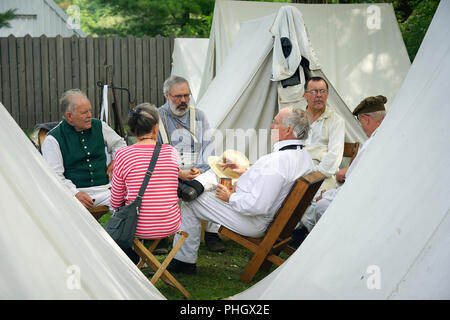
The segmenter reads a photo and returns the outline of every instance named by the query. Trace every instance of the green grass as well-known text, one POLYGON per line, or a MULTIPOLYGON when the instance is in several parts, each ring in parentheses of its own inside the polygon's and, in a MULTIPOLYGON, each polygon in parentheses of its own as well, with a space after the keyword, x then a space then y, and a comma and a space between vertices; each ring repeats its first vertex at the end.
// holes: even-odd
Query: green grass
MULTIPOLYGON (((173 274, 176 278, 191 295, 193 300, 213 300, 224 299, 241 292, 250 287, 263 278, 268 275, 269 272, 259 271, 251 283, 244 283, 240 281, 241 274, 247 265, 251 256, 251 252, 233 241, 226 239, 225 242, 226 251, 222 253, 215 253, 208 251, 203 242, 200 245, 197 267, 197 273, 193 275, 179 274, 173 274)), ((186 298, 175 288, 168 285, 160 279, 154 286, 169 300, 182 300, 186 298)), ((153 271, 149 268, 142 268, 141 270, 146 277, 151 278, 153 271)), ((108 219, 110 215, 105 215, 98 220, 103 225, 108 219)), ((165 255, 155 256, 161 263, 164 259, 165 255)))
MULTIPOLYGON (((225 240, 226 251, 222 253, 215 253, 208 251, 203 242, 200 244, 199 255, 197 265, 197 272, 195 275, 173 274, 176 278, 191 295, 193 300, 215 300, 227 298, 241 292, 250 287, 269 274, 267 272, 259 271, 251 283, 244 283, 240 281, 240 276, 247 264, 251 256, 251 252, 233 241, 225 240)), ((160 279, 155 285, 162 294, 169 300, 177 300, 184 299, 184 296, 176 289, 169 286, 160 279)), ((147 268, 142 270, 147 277, 151 277, 151 270, 147 268)), ((166 256, 155 256, 162 261, 166 256)))

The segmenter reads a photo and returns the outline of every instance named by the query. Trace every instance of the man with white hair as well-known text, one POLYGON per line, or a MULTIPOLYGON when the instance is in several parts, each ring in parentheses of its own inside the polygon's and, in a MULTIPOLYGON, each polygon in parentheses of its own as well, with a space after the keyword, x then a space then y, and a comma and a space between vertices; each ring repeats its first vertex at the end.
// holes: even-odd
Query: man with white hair
MULTIPOLYGON (((274 145, 274 152, 263 156, 246 170, 229 159, 223 159, 223 169, 231 169, 240 176, 236 184, 235 189, 231 190, 219 184, 216 191, 205 192, 192 202, 186 203, 182 209, 182 224, 181 229, 187 232, 189 236, 181 247, 168 267, 169 272, 191 274, 196 272, 196 264, 200 240, 201 220, 212 221, 222 225, 231 230, 245 236, 256 237, 262 236, 294 184, 298 178, 313 171, 313 163, 311 157, 303 147, 302 142, 308 137, 309 124, 306 112, 298 108, 288 107, 281 110, 274 119, 271 125, 271 138, 274 145)), ((174 244, 178 239, 177 234, 174 239, 174 244)))
MULTIPOLYGON (((387 98, 379 94, 378 96, 366 98, 354 109, 353 114, 360 123, 364 132, 369 138, 362 146, 354 160, 350 166, 342 170, 342 174, 341 183, 346 181, 355 167, 360 160, 365 150, 376 133, 378 128, 381 124, 386 114, 385 105, 387 98)), ((322 194, 317 197, 307 209, 301 220, 300 228, 294 230, 293 239, 290 245, 297 248, 300 245, 322 216, 337 194, 340 188, 327 190, 322 194)))
MULTIPOLYGON (((190 105, 191 93, 188 81, 184 78, 179 76, 170 76, 164 83, 163 88, 163 92, 166 98, 166 103, 158 109, 161 115, 160 119, 158 141, 162 143, 169 144, 176 148, 179 156, 180 168, 179 178, 185 180, 193 180, 210 169, 207 161, 208 157, 214 155, 215 151, 209 124, 206 116, 203 111, 197 109, 190 105)), ((213 252, 221 252, 225 251, 225 247, 217 232, 220 226, 214 223, 207 223, 205 229, 205 243, 208 249, 213 252)), ((161 245, 154 251, 156 254, 165 253, 167 244, 161 240, 161 245)))
POLYGON ((47 134, 41 149, 43 157, 61 180, 78 200, 88 209, 97 206, 105 205, 109 206, 110 192, 109 174, 113 171, 113 160, 107 167, 105 148, 114 157, 117 150, 126 146, 125 140, 104 122, 97 119, 92 118, 92 107, 86 95, 78 89, 73 89, 65 92, 60 100, 60 106, 64 116, 63 120, 47 134))

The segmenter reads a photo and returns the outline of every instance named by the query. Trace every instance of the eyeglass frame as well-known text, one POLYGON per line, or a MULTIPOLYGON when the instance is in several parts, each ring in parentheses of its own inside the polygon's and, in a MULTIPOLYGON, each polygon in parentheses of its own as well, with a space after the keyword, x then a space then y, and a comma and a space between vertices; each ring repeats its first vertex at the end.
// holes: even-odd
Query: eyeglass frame
POLYGON ((173 95, 169 93, 169 97, 170 96, 176 100, 178 101, 182 99, 183 97, 186 100, 190 99, 191 95, 191 92, 190 94, 178 95, 173 95))
POLYGON ((315 89, 307 91, 304 92, 309 93, 315 95, 319 93, 322 94, 327 94, 329 91, 326 89, 322 89, 318 90, 315 89))

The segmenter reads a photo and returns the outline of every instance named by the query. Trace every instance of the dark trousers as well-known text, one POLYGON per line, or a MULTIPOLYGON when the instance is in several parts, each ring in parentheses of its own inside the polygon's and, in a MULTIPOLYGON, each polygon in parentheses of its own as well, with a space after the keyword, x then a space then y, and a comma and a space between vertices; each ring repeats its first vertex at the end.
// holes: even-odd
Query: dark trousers
POLYGON ((127 249, 122 249, 131 260, 133 263, 137 265, 140 260, 140 258, 138 254, 131 248, 125 248, 127 249))

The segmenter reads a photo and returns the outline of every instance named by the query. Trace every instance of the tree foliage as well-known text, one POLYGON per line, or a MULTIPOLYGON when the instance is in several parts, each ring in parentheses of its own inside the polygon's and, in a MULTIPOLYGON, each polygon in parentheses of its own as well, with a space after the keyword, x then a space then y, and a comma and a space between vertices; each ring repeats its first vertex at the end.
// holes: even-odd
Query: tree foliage
POLYGON ((108 35, 116 35, 125 36, 131 34, 138 36, 146 35, 151 36, 159 35, 168 36, 172 35, 177 37, 188 36, 209 37, 209 31, 215 0, 194 0, 190 1, 170 0, 161 1, 159 0, 140 0, 136 1, 120 0, 97 0, 100 4, 109 10, 112 15, 121 16, 121 20, 109 27, 95 30, 97 34, 108 35))
POLYGON ((434 0, 430 1, 414 1, 418 3, 414 7, 410 15, 405 18, 402 22, 399 21, 400 30, 401 30, 404 42, 410 58, 412 62, 413 61, 423 39, 430 24, 436 10, 439 4, 439 0, 434 0))
POLYGON ((17 9, 10 9, 3 13, 0 13, 0 28, 10 28, 10 26, 9 21, 15 18, 16 16, 15 11, 16 13, 17 9))

